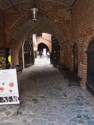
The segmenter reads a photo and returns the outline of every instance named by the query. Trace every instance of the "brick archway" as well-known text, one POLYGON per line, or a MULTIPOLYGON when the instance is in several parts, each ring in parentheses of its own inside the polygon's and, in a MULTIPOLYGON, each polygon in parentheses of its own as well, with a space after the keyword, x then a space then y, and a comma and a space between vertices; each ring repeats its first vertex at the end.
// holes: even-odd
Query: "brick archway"
MULTIPOLYGON (((27 37, 34 33, 37 33, 46 32, 51 34, 57 38, 60 43, 61 48, 61 53, 66 53, 62 55, 66 56, 64 57, 65 63, 71 67, 71 51, 71 32, 70 28, 71 28, 70 14, 63 5, 51 3, 50 8, 48 7, 48 3, 45 2, 45 7, 42 5, 44 5, 43 3, 39 4, 40 10, 40 14, 38 20, 39 21, 33 22, 31 19, 28 11, 27 10, 31 8, 31 5, 28 3, 20 3, 19 6, 15 5, 19 11, 21 9, 21 13, 15 12, 13 11, 13 7, 12 7, 8 9, 7 10, 5 14, 7 22, 6 20, 6 46, 11 48, 13 50, 12 56, 13 56, 13 60, 15 60, 14 57, 15 59, 15 54, 13 54, 14 53, 19 53, 21 47, 23 43, 27 37), (52 7, 54 6, 53 5, 57 8, 57 11, 55 11, 56 9, 52 7), (65 16, 62 16, 63 14, 65 16), (50 10, 52 9, 53 11, 50 10), (56 12, 55 14, 53 13, 56 12), (47 8, 46 6, 47 4, 47 8), (15 43, 15 47, 14 45, 15 43), (66 55, 67 53, 67 57, 66 55), (21 5, 21 8, 20 7, 21 5), (61 14, 62 12, 62 15, 61 14), (11 16, 8 16, 9 15, 11 16), (19 50, 16 50, 17 49, 19 50)), ((13 65, 15 65, 16 61, 13 61, 13 65)), ((19 54, 16 55, 16 56, 19 55, 19 54)), ((17 63, 19 62, 18 60, 17 63)))
MULTIPOLYGON (((19 53, 20 49, 26 38, 30 36, 30 35, 36 33, 34 32, 38 33, 45 32, 51 34, 52 34, 60 41, 62 41, 63 40, 64 42, 64 36, 63 38, 62 32, 59 31, 59 32, 54 32, 57 30, 58 31, 57 26, 56 28, 55 25, 52 23, 44 19, 41 19, 43 20, 41 22, 40 20, 41 26, 38 24, 34 25, 34 27, 30 27, 28 24, 27 26, 28 22, 27 22, 25 26, 26 27, 26 31, 25 29, 23 33, 23 26, 22 29, 15 31, 14 35, 12 37, 14 38, 11 38, 11 44, 10 45, 12 50, 13 50, 12 54, 13 60, 15 60, 14 57, 15 59, 15 55, 16 53, 19 53), (44 20, 45 24, 46 25, 42 25, 42 22, 44 20), (22 32, 21 37, 20 34, 19 36, 20 32, 22 32), (46 26, 47 23, 47 28, 46 26), (29 30, 28 28, 29 26, 29 30)), ((60 43, 60 44, 62 47, 67 45, 66 44, 65 41, 63 45, 62 46, 62 42, 60 42, 60 43)), ((15 62, 16 64, 16 61, 13 61, 13 65, 16 65, 15 62)), ((16 56, 19 55, 19 54, 16 55, 16 56)))
POLYGON ((90 36, 86 39, 87 40, 83 42, 82 48, 82 52, 80 53, 82 53, 81 64, 81 71, 79 72, 83 72, 81 74, 82 78, 81 87, 84 89, 86 89, 87 77, 87 53, 88 47, 91 41, 94 40, 94 37, 92 35, 90 36))
POLYGON ((40 37, 36 40, 39 41, 37 43, 37 47, 40 43, 44 43, 48 48, 51 53, 52 49, 51 41, 49 41, 40 37))

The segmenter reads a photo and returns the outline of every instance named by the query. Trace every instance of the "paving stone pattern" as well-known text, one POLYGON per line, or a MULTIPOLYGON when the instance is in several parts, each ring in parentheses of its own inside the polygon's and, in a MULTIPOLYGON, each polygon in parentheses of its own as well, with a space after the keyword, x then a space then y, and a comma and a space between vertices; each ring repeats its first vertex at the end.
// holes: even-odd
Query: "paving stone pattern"
POLYGON ((28 68, 23 70, 23 72, 18 74, 18 79, 20 98, 20 104, 18 105, 6 105, 0 106, 0 125, 94 125, 94 98, 87 90, 83 90, 79 87, 77 86, 73 86, 69 87, 68 84, 68 80, 64 79, 63 74, 60 74, 59 70, 55 68, 51 65, 49 64, 49 60, 45 59, 41 59, 38 61, 37 59, 34 66, 28 68))

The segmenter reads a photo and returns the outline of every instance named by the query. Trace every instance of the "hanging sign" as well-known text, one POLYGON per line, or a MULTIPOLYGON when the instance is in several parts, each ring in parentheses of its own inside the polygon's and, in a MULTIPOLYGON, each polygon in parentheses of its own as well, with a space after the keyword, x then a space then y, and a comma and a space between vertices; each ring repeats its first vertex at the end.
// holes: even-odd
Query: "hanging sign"
POLYGON ((16 69, 6 69, 4 70, 0 70, 0 105, 5 104, 19 104, 19 94, 18 90, 17 77, 16 69))

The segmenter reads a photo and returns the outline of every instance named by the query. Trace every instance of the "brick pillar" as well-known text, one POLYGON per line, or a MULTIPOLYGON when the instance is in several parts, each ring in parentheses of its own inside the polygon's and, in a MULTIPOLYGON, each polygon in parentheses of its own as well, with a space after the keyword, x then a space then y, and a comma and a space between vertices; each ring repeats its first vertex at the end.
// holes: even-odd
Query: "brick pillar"
POLYGON ((85 51, 83 54, 82 69, 82 78, 81 87, 84 89, 86 89, 87 76, 87 53, 85 51))
POLYGON ((11 50, 11 55, 12 63, 12 67, 16 67, 14 66, 19 65, 19 53, 17 51, 13 50, 11 50))
POLYGON ((60 64, 64 64, 64 51, 61 47, 60 52, 60 64))
POLYGON ((72 56, 71 54, 72 61, 71 66, 71 70, 73 70, 73 50, 72 52, 72 56))

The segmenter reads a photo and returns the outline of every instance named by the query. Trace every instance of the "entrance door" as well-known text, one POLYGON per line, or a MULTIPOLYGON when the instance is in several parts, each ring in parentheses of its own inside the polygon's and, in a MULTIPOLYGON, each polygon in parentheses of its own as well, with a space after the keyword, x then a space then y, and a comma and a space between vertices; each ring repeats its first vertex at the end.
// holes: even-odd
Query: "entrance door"
POLYGON ((76 74, 78 73, 78 51, 77 44, 75 42, 73 49, 73 69, 76 74))
POLYGON ((41 43, 38 45, 38 49, 40 57, 41 57, 45 56, 43 57, 47 56, 47 52, 49 52, 49 50, 47 46, 48 45, 43 44, 45 43, 41 43))
POLYGON ((60 46, 58 41, 53 35, 52 37, 52 49, 51 58, 51 62, 55 67, 59 67, 60 65, 60 46))
POLYGON ((34 58, 33 49, 33 45, 32 38, 29 38, 25 41, 24 46, 24 67, 27 67, 33 64, 34 64, 34 58))
POLYGON ((87 53, 87 58, 88 56, 87 61, 88 61, 87 66, 87 84, 94 92, 94 41, 93 41, 91 42, 90 42, 87 53))

